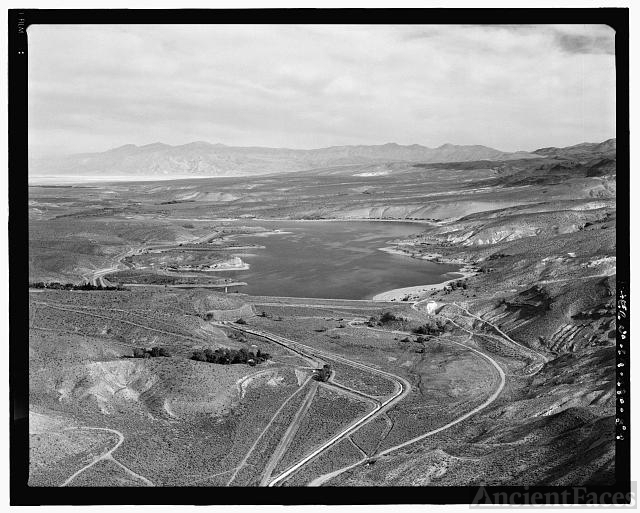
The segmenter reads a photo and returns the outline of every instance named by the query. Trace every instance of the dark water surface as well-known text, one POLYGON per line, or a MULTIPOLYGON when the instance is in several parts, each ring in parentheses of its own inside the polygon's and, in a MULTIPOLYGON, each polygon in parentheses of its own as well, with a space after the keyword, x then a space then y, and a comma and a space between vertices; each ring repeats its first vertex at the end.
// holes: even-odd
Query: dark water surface
POLYGON ((248 283, 240 292, 255 295, 355 299, 369 299, 378 293, 397 288, 438 283, 456 276, 447 274, 459 269, 458 265, 438 264, 380 251, 389 241, 423 231, 424 227, 416 223, 351 221, 322 222, 264 221, 240 222, 231 224, 258 226, 290 232, 265 236, 245 235, 236 237, 237 241, 266 246, 267 248, 234 252, 250 265, 249 270, 224 273, 224 277, 232 277, 248 283))

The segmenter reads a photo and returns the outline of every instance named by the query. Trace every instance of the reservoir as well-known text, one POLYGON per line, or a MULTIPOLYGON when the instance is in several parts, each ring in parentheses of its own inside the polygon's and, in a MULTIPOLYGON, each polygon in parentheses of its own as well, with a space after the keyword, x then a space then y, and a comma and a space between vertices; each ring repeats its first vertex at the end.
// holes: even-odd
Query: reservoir
POLYGON ((454 272, 460 269, 458 265, 433 263, 400 255, 395 255, 379 250, 395 239, 401 239, 424 230, 424 226, 416 223, 363 221, 251 221, 242 220, 229 225, 258 226, 284 232, 268 235, 244 235, 235 237, 238 242, 262 245, 265 249, 240 250, 233 253, 249 264, 251 269, 225 272, 225 276, 249 283, 239 291, 252 295, 304 297, 343 299, 369 299, 378 293, 397 288, 438 283, 459 276, 454 272))

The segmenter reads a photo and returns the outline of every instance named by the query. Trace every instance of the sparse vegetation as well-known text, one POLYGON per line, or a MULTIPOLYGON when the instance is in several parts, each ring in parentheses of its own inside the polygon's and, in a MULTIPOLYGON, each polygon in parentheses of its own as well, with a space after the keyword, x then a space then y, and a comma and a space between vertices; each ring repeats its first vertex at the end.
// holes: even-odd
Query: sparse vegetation
POLYGON ((392 313, 390 312, 384 312, 380 317, 380 323, 385 324, 390 322, 402 320, 402 318, 398 317, 392 313))
POLYGON ((270 354, 263 352, 259 349, 255 353, 242 348, 238 350, 225 348, 219 348, 215 350, 207 349, 194 351, 191 357, 192 360, 224 365, 239 364, 243 364, 256 365, 270 359, 270 354))
POLYGON ((77 290, 82 291, 122 291, 127 289, 120 285, 110 286, 94 285, 87 282, 80 284, 67 283, 63 284, 58 282, 35 282, 29 284, 29 288, 41 289, 62 290, 73 291, 77 290))
MULTIPOLYGON (((296 300, 237 297, 214 290, 138 287, 119 293, 92 292, 119 288, 75 284, 83 273, 110 268, 130 247, 177 244, 193 226, 182 219, 240 216, 257 203, 206 201, 207 186, 187 181, 183 185, 200 195, 197 202, 171 203, 176 194, 146 183, 104 192, 103 186, 88 189, 30 187, 30 287, 30 335, 30 402, 38 423, 49 411, 67 425, 108 425, 125 433, 126 441, 113 456, 157 484, 224 486, 231 470, 257 439, 257 450, 241 471, 260 473, 305 396, 304 389, 284 408, 262 439, 258 439, 278 407, 312 375, 307 361, 279 346, 227 326, 221 330, 206 323, 207 311, 228 310, 228 318, 380 370, 406 378, 413 390, 394 407, 353 433, 353 440, 370 455, 445 425, 486 401, 496 389, 498 377, 487 361, 469 347, 496 359, 507 375, 507 390, 494 405, 433 441, 444 453, 416 444, 407 451, 389 453, 373 470, 361 465, 329 481, 328 485, 390 485, 416 485, 416 472, 397 472, 399 468, 439 468, 447 454, 474 458, 474 463, 455 462, 455 471, 429 478, 434 486, 462 485, 483 480, 499 483, 582 482, 605 482, 613 468, 615 403, 615 222, 615 161, 594 181, 585 174, 592 161, 566 163, 565 171, 552 169, 561 159, 551 157, 500 164, 501 174, 494 173, 495 163, 430 164, 419 184, 412 164, 393 164, 401 171, 385 182, 385 194, 363 197, 346 185, 353 173, 328 175, 322 189, 330 192, 334 178, 340 193, 327 195, 320 206, 313 196, 318 184, 305 178, 278 185, 277 201, 266 200, 271 182, 263 182, 250 193, 261 200, 260 215, 296 219, 307 213, 339 218, 354 209, 354 197, 371 205, 356 205, 364 216, 383 217, 378 207, 393 200, 393 215, 402 216, 403 196, 436 192, 427 203, 407 205, 411 218, 442 218, 440 226, 419 226, 425 232, 404 246, 406 256, 446 264, 468 262, 481 274, 469 279, 456 279, 441 290, 426 291, 439 305, 455 301, 483 321, 450 304, 441 312, 476 334, 468 336, 436 315, 427 324, 424 307, 416 311, 406 302, 424 297, 405 296, 392 305, 324 301, 320 309, 296 300), (489 322, 523 345, 547 355, 550 361, 530 379, 521 375, 535 370, 528 351, 508 342, 489 322), (492 204, 492 212, 477 211, 478 198, 492 204), (376 332, 346 321, 363 317, 376 332), (258 369, 246 368, 270 360, 254 343, 273 354, 272 360, 258 369), (257 317, 236 307, 253 302, 257 317), (545 172, 527 176, 535 164, 545 172)), ((44 430, 31 440, 34 483, 57 487, 77 470, 88 453, 100 454, 114 443, 113 435, 93 430, 64 431, 57 441, 44 430), (62 441, 85 452, 61 454, 62 441)), ((282 465, 292 463, 373 407, 329 386, 320 386, 282 465)), ((139 253, 118 261, 129 269, 110 274, 123 283, 153 284, 204 283, 183 270, 221 259, 224 252, 185 242, 179 250, 139 253), (158 271, 176 265, 175 278, 158 271)), ((334 372, 335 383, 381 399, 395 393, 394 380, 328 357, 330 369, 317 369, 312 378, 324 382, 334 372)), ((312 478, 358 461, 363 455, 345 438, 350 457, 329 448, 283 484, 308 484, 312 478)), ((117 469, 109 462, 112 479, 101 482, 90 468, 71 484, 116 484, 117 469)), ((226 195, 246 182, 240 180, 219 185, 226 195)), ((199 222, 191 237, 207 235, 208 231, 199 222)), ((246 485, 241 472, 233 485, 246 485)))
POLYGON ((439 318, 429 320, 427 323, 426 323, 413 330, 415 334, 424 335, 436 336, 444 333, 447 329, 447 322, 439 318))
POLYGON ((153 347, 148 349, 144 348, 134 348, 132 358, 140 358, 171 357, 171 354, 167 348, 162 347, 158 346, 153 347))
POLYGON ((406 319, 402 317, 391 312, 387 311, 378 316, 371 316, 365 325, 372 327, 377 326, 388 326, 397 323, 402 323, 406 322, 406 319))

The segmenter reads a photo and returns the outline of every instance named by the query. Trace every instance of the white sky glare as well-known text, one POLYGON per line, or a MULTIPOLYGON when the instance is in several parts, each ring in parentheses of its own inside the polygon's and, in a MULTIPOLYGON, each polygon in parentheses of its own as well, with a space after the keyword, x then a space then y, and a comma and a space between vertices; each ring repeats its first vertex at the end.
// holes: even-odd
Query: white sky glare
POLYGON ((448 142, 456 144, 481 144, 508 151, 602 141, 615 136, 615 32, 605 25, 483 26, 333 25, 123 25, 63 26, 34 25, 29 27, 29 141, 31 156, 102 151, 125 144, 182 144, 199 140, 230 145, 308 148, 353 144, 420 144, 432 147, 448 142))

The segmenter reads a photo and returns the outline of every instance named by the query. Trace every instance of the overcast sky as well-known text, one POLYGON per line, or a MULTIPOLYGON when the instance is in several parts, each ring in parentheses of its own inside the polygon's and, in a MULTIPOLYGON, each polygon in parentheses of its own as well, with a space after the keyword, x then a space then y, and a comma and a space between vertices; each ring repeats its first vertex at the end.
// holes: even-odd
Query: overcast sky
POLYGON ((446 143, 481 144, 507 151, 601 141, 615 136, 615 78, 614 31, 606 26, 327 26, 263 25, 49 26, 29 26, 29 130, 32 155, 102 151, 125 144, 169 143, 182 144, 198 140, 231 145, 311 148, 350 144, 414 143, 432 147, 446 143))

